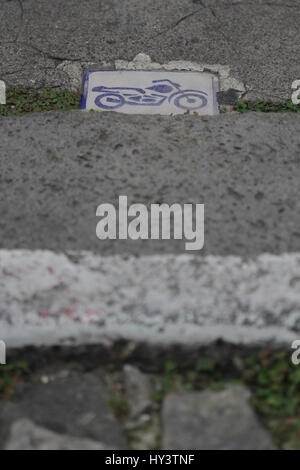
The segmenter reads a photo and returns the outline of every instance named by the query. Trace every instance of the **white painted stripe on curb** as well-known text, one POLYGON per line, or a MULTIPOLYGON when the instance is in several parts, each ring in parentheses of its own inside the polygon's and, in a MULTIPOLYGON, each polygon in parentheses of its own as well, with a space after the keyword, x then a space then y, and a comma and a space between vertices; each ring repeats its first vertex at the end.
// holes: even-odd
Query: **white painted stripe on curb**
POLYGON ((151 342, 207 344, 219 338, 235 343, 251 344, 272 342, 288 345, 300 336, 300 253, 279 256, 264 254, 254 259, 244 260, 239 257, 202 257, 198 255, 126 257, 117 256, 101 257, 88 252, 61 254, 48 251, 0 250, 0 338, 6 342, 8 348, 27 345, 88 344, 120 338, 144 340, 151 342))

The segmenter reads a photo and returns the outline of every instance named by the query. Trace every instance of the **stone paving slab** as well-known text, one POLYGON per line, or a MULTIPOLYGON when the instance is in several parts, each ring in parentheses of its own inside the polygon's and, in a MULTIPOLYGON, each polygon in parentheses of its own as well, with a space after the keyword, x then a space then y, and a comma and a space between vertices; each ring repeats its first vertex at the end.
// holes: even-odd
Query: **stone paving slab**
MULTIPOLYGON (((291 83, 300 77, 300 39, 299 35, 300 7, 298 0, 264 2, 257 0, 171 0, 167 3, 161 0, 146 1, 136 0, 112 0, 100 2, 96 0, 85 2, 74 0, 61 1, 57 0, 15 0, 9 1, 1 0, 0 33, 0 79, 6 80, 9 85, 31 86, 38 88, 45 86, 73 88, 72 77, 75 65, 79 71, 94 64, 106 68, 111 68, 116 60, 131 60, 140 52, 148 54, 157 62, 163 63, 172 60, 188 60, 204 64, 230 66, 232 76, 245 84, 250 97, 271 97, 277 99, 291 98, 291 83)), ((75 87, 79 87, 78 79, 75 87)))
MULTIPOLYGON (((118 369, 111 370, 110 366, 85 373, 83 364, 75 362, 69 363, 58 363, 40 367, 24 382, 20 382, 16 385, 13 400, 0 399, 0 448, 7 450, 108 450, 129 449, 133 450, 180 449, 184 450, 225 449, 274 449, 271 438, 267 430, 260 424, 249 402, 250 392, 244 385, 235 386, 223 384, 221 391, 217 392, 208 388, 204 391, 185 392, 179 391, 164 395, 161 402, 154 400, 155 393, 161 391, 161 374, 153 372, 146 374, 132 365, 126 364, 122 370, 118 369), (104 381, 108 384, 108 388, 102 386, 104 381), (118 401, 113 400, 118 395, 118 401), (97 400, 93 399, 97 393, 97 400)), ((297 445, 289 443, 289 448, 297 448, 297 445)))
MULTIPOLYGON (((264 384, 259 383, 267 355, 271 364, 275 360, 272 372, 284 360, 282 354, 264 351, 265 354, 251 355, 251 363, 238 350, 234 355, 230 371, 224 369, 223 357, 214 355, 206 357, 199 350, 187 365, 187 354, 182 358, 184 362, 179 365, 176 360, 176 347, 171 354, 172 362, 167 362, 159 354, 154 361, 147 356, 141 370, 132 365, 132 359, 122 350, 114 360, 105 354, 103 358, 99 352, 91 361, 91 356, 77 356, 67 353, 63 359, 58 357, 59 348, 55 348, 54 356, 47 358, 45 349, 41 349, 33 362, 29 359, 27 373, 23 374, 24 368, 14 362, 6 371, 0 392, 0 449, 12 450, 115 450, 124 448, 133 450, 156 449, 180 450, 205 449, 252 449, 259 450, 275 449, 272 439, 280 449, 299 450, 299 437, 296 429, 289 425, 290 415, 287 407, 282 411, 268 411, 260 423, 262 389, 269 392, 263 403, 274 397, 272 373, 266 374, 264 384), (230 381, 238 379, 242 383, 234 386, 230 381), (261 370, 258 364, 264 358, 261 370)), ((279 392, 295 402, 297 389, 290 396, 285 389, 285 384, 279 380, 279 392)), ((288 356, 285 354, 286 372, 292 372, 288 356)), ((17 356, 24 361, 24 349, 17 356)))
POLYGON ((168 396, 164 403, 162 414, 162 421, 164 432, 163 448, 175 450, 197 449, 206 450, 270 450, 275 449, 269 436, 258 422, 248 402, 250 395, 248 390, 240 386, 230 386, 222 392, 213 392, 209 390, 201 392, 186 392, 178 395, 174 394, 168 396))
MULTIPOLYGON (((110 448, 124 449, 126 445, 119 423, 113 415, 109 408, 109 393, 100 374, 94 373, 86 373, 86 374, 47 384, 25 384, 17 393, 14 402, 1 402, 0 409, 0 443, 10 438, 9 430, 12 423, 16 423, 21 419, 29 419, 39 426, 47 429, 55 434, 51 436, 52 440, 56 439, 56 445, 61 441, 56 434, 65 435, 77 438, 75 442, 71 440, 70 445, 79 444, 79 439, 85 439, 96 442, 110 448)), ((19 430, 15 428, 11 430, 13 435, 19 430)), ((80 446, 89 444, 83 441, 80 446)), ((31 433, 37 433, 32 428, 31 433)))
POLYGON ((28 419, 24 418, 12 423, 9 433, 9 437, 5 446, 5 450, 113 450, 117 449, 89 439, 82 439, 67 435, 56 433, 51 431, 46 428, 38 426, 28 419))
POLYGON ((264 252, 277 254, 300 251, 299 202, 299 186, 300 174, 298 137, 300 128, 300 116, 293 114, 278 114, 264 115, 253 113, 242 115, 233 113, 210 117, 181 116, 171 117, 149 116, 126 116, 115 113, 90 113, 74 111, 35 114, 18 117, 0 118, 0 188, 2 196, 0 203, 0 230, 1 248, 51 249, 60 250, 89 250, 101 255, 132 254, 186 253, 184 241, 178 240, 99 240, 96 235, 97 218, 96 211, 99 204, 110 203, 118 208, 120 194, 128 196, 128 204, 181 203, 205 204, 205 237, 204 248, 198 255, 218 255, 256 256, 264 252))

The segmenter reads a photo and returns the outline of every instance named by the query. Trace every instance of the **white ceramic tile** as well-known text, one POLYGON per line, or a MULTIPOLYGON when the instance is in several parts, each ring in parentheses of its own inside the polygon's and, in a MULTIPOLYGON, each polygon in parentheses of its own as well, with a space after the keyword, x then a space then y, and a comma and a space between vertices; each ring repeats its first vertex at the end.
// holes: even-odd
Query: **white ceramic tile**
POLYGON ((113 111, 130 114, 161 114, 165 115, 176 114, 182 114, 188 111, 196 112, 200 115, 212 115, 218 113, 215 90, 215 84, 213 76, 207 73, 195 72, 138 71, 90 71, 85 74, 84 83, 84 94, 81 107, 86 110, 113 111))

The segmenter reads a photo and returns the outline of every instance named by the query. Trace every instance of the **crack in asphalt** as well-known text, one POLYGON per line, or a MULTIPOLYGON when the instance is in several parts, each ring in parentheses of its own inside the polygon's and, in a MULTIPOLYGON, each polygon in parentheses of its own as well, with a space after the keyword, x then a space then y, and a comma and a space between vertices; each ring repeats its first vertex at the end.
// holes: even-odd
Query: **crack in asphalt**
POLYGON ((198 9, 193 12, 192 12, 188 14, 187 14, 178 20, 173 26, 174 27, 178 26, 180 23, 193 16, 199 12, 203 7, 202 2, 200 2, 202 6, 198 9))
POLYGON ((177 27, 180 23, 193 16, 203 9, 203 6, 201 1, 201 7, 194 11, 185 15, 178 20, 163 31, 160 32, 150 37, 150 41, 151 40, 162 35, 166 34, 173 29, 177 27))
MULTIPOLYGON (((203 0, 199 0, 199 5, 200 3, 201 7, 194 11, 185 15, 178 20, 170 26, 165 30, 155 35, 150 38, 151 40, 166 34, 173 29, 174 29, 180 24, 186 20, 194 16, 202 10, 207 9, 220 25, 220 32, 223 37, 228 45, 234 53, 238 54, 238 52, 235 48, 230 42, 230 38, 226 35, 222 29, 222 22, 212 7, 205 4, 203 0)), ((235 6, 235 4, 231 4, 233 5, 228 5, 231 6, 235 6)))
MULTIPOLYGON (((220 32, 223 37, 232 51, 233 51, 237 54, 239 53, 231 43, 230 39, 224 32, 222 28, 222 22, 213 7, 209 6, 204 3, 204 0, 200 0, 201 5, 205 8, 209 10, 212 16, 216 19, 220 26, 220 32)), ((229 6, 233 6, 237 4, 233 4, 229 6)))
POLYGON ((64 61, 77 62, 81 60, 80 58, 71 59, 71 58, 66 57, 62 57, 54 55, 49 54, 51 53, 46 52, 34 45, 29 43, 23 42, 17 42, 17 44, 27 47, 28 47, 40 54, 44 56, 44 58, 55 61, 63 62, 64 61))
POLYGON ((20 13, 19 26, 19 30, 18 30, 14 41, 16 44, 19 38, 23 28, 24 14, 24 9, 22 0, 17 0, 18 6, 19 4, 20 13))
POLYGON ((285 8, 285 7, 290 8, 298 8, 299 10, 299 3, 298 5, 296 4, 286 4, 284 1, 281 5, 281 3, 271 2, 265 2, 264 5, 269 6, 273 6, 285 8))
MULTIPOLYGON (((164 30, 158 33, 154 32, 153 36, 150 35, 150 41, 159 36, 165 35, 185 21, 206 10, 215 20, 219 26, 219 34, 223 37, 226 47, 236 55, 240 53, 234 46, 231 36, 230 31, 224 31, 224 22, 218 9, 218 4, 205 0, 196 0, 195 10, 185 14, 175 21, 164 30)), ((19 18, 19 27, 14 40, 2 42, 2 45, 11 44, 28 47, 44 58, 53 61, 53 70, 62 62, 67 61, 75 63, 82 63, 82 58, 71 58, 53 54, 41 49, 33 44, 24 42, 22 39, 26 39, 24 30, 26 22, 24 24, 25 16, 29 13, 24 6, 24 0, 15 0, 14 4, 19 18)), ((279 1, 274 1, 270 0, 265 2, 259 2, 260 6, 288 8, 291 9, 299 8, 299 4, 292 2, 287 3, 279 1)), ((230 8, 241 7, 246 4, 243 2, 231 2, 225 5, 230 8)), ((199 16, 196 21, 199 21, 200 27, 203 20, 199 14, 199 16)), ((257 1, 251 1, 253 6, 257 5, 257 1)), ((247 90, 245 94, 250 91, 252 90, 247 90)), ((47 50, 49 46, 45 45, 47 50)), ((3 16, 0 12, 1 19, 3 16)))

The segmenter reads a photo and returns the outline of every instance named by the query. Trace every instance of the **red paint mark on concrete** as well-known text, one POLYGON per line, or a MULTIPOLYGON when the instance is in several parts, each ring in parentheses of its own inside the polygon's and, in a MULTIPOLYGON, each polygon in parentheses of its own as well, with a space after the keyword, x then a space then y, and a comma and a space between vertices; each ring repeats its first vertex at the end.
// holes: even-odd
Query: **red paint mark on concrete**
POLYGON ((68 316, 72 321, 74 319, 75 311, 76 310, 67 307, 63 308, 59 311, 59 314, 68 316))
POLYGON ((51 316, 50 312, 46 310, 39 310, 38 312, 38 316, 40 316, 42 318, 46 318, 50 316, 51 316))
POLYGON ((37 313, 39 317, 44 319, 47 318, 52 318, 57 319, 61 316, 65 316, 67 317, 72 321, 79 322, 83 322, 88 321, 86 322, 91 323, 97 318, 101 317, 101 313, 99 311, 93 310, 88 310, 84 311, 80 316, 73 308, 68 307, 64 307, 55 313, 52 313, 47 310, 39 310, 37 313))

